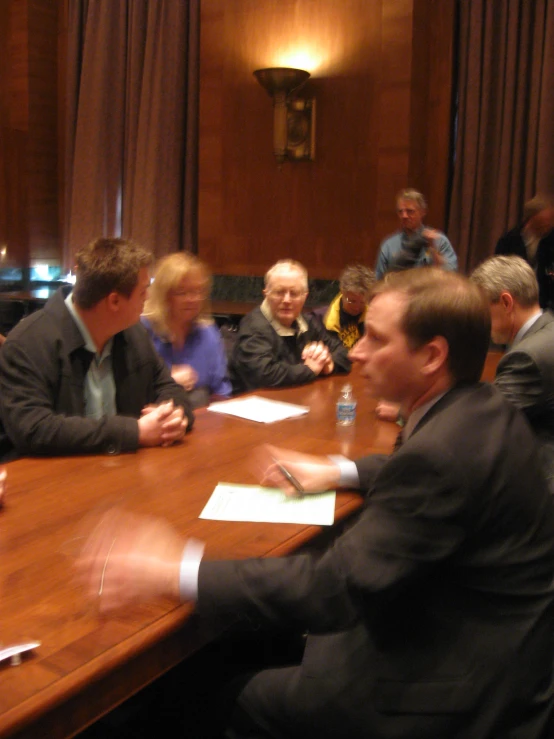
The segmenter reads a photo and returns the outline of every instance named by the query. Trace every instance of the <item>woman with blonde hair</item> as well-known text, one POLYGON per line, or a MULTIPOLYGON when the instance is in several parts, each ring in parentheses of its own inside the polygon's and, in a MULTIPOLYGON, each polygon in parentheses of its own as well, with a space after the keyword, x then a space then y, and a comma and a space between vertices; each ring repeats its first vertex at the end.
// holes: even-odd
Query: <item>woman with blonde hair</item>
POLYGON ((163 258, 159 261, 145 306, 142 321, 150 335, 157 350, 169 367, 173 378, 191 393, 194 407, 205 405, 213 397, 230 397, 231 385, 228 378, 227 365, 223 343, 218 329, 205 309, 211 287, 211 275, 206 265, 194 255, 184 252, 177 252, 163 258))

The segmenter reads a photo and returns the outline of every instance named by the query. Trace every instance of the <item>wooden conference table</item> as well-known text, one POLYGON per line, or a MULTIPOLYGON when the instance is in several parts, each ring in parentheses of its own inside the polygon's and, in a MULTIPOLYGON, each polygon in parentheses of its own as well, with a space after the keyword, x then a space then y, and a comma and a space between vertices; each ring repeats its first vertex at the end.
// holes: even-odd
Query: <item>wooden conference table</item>
MULTIPOLYGON (((350 377, 359 405, 354 427, 343 428, 335 426, 335 403, 345 376, 327 378, 299 388, 257 392, 261 396, 308 405, 311 412, 303 417, 272 424, 260 424, 203 410, 197 412, 195 427, 182 444, 166 449, 145 449, 130 455, 18 460, 8 465, 8 500, 0 515, 0 640, 5 644, 35 639, 43 643, 16 668, 0 662, 0 737, 70 737, 218 635, 215 628, 192 616, 193 606, 157 601, 104 617, 87 597, 73 577, 72 565, 89 515, 112 505, 168 518, 179 532, 206 541, 206 556, 213 558, 237 558, 285 555, 306 544, 321 531, 320 527, 284 524, 234 523, 200 520, 198 516, 218 482, 256 483, 248 457, 257 444, 269 442, 312 453, 338 453, 354 458, 369 452, 390 452, 397 432, 396 425, 378 421, 373 412, 375 402, 369 397, 356 367, 350 377)), ((336 519, 344 518, 360 507, 361 498, 352 492, 337 495, 336 519)), ((485 374, 491 377, 497 360, 493 357, 485 374)))

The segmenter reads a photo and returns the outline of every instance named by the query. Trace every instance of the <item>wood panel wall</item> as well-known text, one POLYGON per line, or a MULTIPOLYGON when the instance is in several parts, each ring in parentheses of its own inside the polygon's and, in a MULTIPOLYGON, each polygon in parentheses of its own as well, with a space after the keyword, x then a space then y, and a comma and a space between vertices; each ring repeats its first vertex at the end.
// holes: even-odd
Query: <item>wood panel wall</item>
POLYGON ((0 184, 0 245, 7 247, 7 256, 0 266, 28 266, 31 260, 42 259, 58 261, 60 256, 57 164, 58 160, 57 119, 57 43, 58 3, 51 0, 0 0, 0 47, 4 51, 0 56, 0 184))
POLYGON ((334 278, 347 263, 359 261, 373 266, 381 238, 396 229, 395 193, 404 186, 420 188, 430 199, 429 223, 442 228, 444 224, 448 162, 454 0, 202 0, 200 95, 199 205, 199 254, 219 273, 260 275, 277 259, 289 256, 302 260, 313 277, 334 278), (304 92, 317 98, 316 162, 285 163, 279 170, 272 155, 272 101, 251 75, 254 69, 271 66, 299 66, 313 72, 304 92))
MULTIPOLYGON (((200 91, 199 252, 217 273, 262 274, 275 259, 292 255, 305 263, 313 277, 335 277, 347 262, 358 261, 373 265, 380 240, 395 229, 394 195, 402 186, 415 186, 429 196, 429 224, 443 228, 446 198, 452 80, 453 0, 202 0, 200 91), (313 74, 304 92, 317 98, 316 162, 286 163, 279 171, 272 155, 272 101, 251 74, 255 68, 274 65, 307 67, 313 74)), ((64 0, 0 0, 0 78, 0 249, 7 244, 7 264, 27 265, 32 259, 58 260, 61 256, 59 203, 63 204, 58 164, 63 153, 62 118, 63 99, 56 82, 63 66, 64 0)))

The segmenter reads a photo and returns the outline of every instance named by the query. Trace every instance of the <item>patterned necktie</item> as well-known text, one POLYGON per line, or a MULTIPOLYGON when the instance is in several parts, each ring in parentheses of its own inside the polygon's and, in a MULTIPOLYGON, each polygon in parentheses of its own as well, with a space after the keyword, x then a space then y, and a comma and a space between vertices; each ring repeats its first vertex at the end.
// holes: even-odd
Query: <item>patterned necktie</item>
POLYGON ((401 447, 404 442, 403 435, 403 429, 401 428, 396 438, 394 445, 393 452, 395 452, 401 447))
POLYGON ((404 429, 406 421, 403 416, 399 413, 396 422, 400 429, 396 438, 394 446, 393 451, 397 451, 401 447, 404 442, 404 429))

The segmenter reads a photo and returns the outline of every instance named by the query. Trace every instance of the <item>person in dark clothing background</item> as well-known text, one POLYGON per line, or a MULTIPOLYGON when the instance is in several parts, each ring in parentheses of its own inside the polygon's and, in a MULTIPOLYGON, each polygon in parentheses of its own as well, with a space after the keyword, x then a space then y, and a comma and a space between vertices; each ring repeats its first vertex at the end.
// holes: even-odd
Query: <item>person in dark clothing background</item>
POLYGON ((516 255, 526 260, 535 271, 539 288, 539 300, 541 308, 554 308, 554 203, 552 199, 537 195, 525 203, 522 223, 501 236, 496 245, 495 250, 495 255, 516 255))

